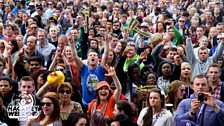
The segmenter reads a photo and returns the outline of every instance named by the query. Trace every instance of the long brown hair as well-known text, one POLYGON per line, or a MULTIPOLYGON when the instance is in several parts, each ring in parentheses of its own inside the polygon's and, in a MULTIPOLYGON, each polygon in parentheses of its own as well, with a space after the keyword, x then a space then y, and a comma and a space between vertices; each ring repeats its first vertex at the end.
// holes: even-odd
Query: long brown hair
POLYGON ((179 101, 179 99, 177 100, 174 98, 178 97, 177 94, 180 86, 184 85, 184 82, 177 80, 176 80, 172 82, 171 83, 169 87, 169 91, 166 98, 166 103, 170 103, 174 105, 174 109, 176 109, 178 105, 179 101))
MULTIPOLYGON (((41 125, 44 126, 45 126, 53 122, 61 120, 60 119, 60 107, 57 94, 53 92, 50 92, 46 93, 43 97, 43 98, 47 98, 51 100, 53 102, 54 108, 53 112, 52 113, 50 119, 45 123, 41 125)), ((37 118, 32 121, 32 123, 36 123, 42 121, 40 120, 44 119, 45 116, 42 109, 41 112, 37 118)))
POLYGON ((154 89, 153 88, 149 94, 148 93, 147 101, 148 105, 148 109, 146 113, 143 118, 143 126, 151 126, 153 118, 153 111, 151 106, 149 102, 149 99, 150 95, 152 92, 157 93, 160 95, 160 99, 162 100, 161 104, 161 108, 165 108, 164 107, 165 100, 164 95, 161 94, 161 90, 157 88, 154 89))

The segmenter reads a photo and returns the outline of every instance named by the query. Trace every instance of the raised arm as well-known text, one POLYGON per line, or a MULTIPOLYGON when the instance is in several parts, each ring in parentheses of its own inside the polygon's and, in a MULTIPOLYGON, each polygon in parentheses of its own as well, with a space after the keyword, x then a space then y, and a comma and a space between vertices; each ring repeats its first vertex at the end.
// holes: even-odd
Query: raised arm
POLYGON ((121 90, 122 90, 121 84, 116 74, 116 72, 114 68, 115 67, 110 67, 107 65, 105 65, 104 68, 108 73, 104 75, 109 76, 111 76, 115 85, 116 89, 113 95, 113 96, 115 100, 115 101, 119 100, 121 94, 121 90))
POLYGON ((61 56, 61 50, 57 49, 55 52, 55 53, 52 63, 51 63, 49 68, 48 71, 53 71, 57 62, 57 58, 60 54, 61 56))
POLYGON ((101 66, 104 67, 105 66, 107 62, 107 58, 109 54, 109 43, 111 36, 105 32, 104 34, 105 40, 105 45, 104 52, 102 57, 101 66))
POLYGON ((214 63, 218 63, 218 60, 222 57, 222 53, 224 49, 224 41, 221 42, 223 43, 219 43, 217 48, 216 49, 216 50, 213 56, 212 57, 214 63))
POLYGON ((74 59, 76 63, 80 70, 83 66, 83 63, 79 57, 78 58, 77 52, 75 48, 75 44, 73 42, 69 43, 71 44, 71 50, 72 54, 74 57, 74 59))
POLYGON ((156 63, 158 64, 163 61, 165 61, 165 59, 160 56, 161 49, 164 47, 164 42, 159 43, 161 44, 155 45, 157 46, 153 49, 151 54, 156 63))
POLYGON ((187 37, 186 40, 186 56, 189 62, 192 64, 196 61, 196 57, 194 53, 192 42, 190 37, 187 37))

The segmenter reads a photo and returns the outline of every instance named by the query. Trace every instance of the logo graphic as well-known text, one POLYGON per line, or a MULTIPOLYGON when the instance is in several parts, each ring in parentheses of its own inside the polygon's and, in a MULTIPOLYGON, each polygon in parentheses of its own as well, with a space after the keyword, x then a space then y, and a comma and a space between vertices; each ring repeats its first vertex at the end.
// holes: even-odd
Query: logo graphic
POLYGON ((17 97, 19 98, 17 98, 10 103, 7 108, 8 117, 12 119, 18 119, 20 121, 27 121, 27 119, 34 118, 36 118, 39 114, 39 106, 36 106, 35 104, 35 100, 32 95, 24 93, 21 94, 17 97))
POLYGON ((95 89, 99 81, 96 75, 94 74, 90 74, 87 78, 87 87, 88 91, 92 93, 95 89))

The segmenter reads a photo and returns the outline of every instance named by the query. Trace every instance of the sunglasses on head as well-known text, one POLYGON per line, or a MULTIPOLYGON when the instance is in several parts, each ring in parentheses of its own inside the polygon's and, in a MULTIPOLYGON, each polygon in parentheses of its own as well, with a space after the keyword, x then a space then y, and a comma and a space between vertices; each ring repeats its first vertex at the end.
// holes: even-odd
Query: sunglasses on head
POLYGON ((43 102, 42 101, 41 106, 45 106, 46 105, 48 107, 52 104, 54 103, 48 102, 43 102))
POLYGON ((59 93, 64 94, 66 91, 66 94, 70 94, 72 92, 68 90, 59 90, 59 93))

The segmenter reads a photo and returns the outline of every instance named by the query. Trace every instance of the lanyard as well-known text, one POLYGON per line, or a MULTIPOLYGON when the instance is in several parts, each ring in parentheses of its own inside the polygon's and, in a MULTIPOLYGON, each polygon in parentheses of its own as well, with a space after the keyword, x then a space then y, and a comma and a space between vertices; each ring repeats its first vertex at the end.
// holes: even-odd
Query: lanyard
MULTIPOLYGON (((205 106, 203 103, 200 108, 200 110, 197 116, 197 123, 200 123, 200 117, 205 106)), ((202 119, 202 121, 203 121, 203 120, 202 119)))
POLYGON ((188 89, 187 98, 191 97, 190 96, 190 85, 188 85, 188 89))
POLYGON ((155 126, 154 125, 158 119, 160 114, 161 114, 162 110, 156 115, 156 118, 153 122, 151 126, 155 126))

